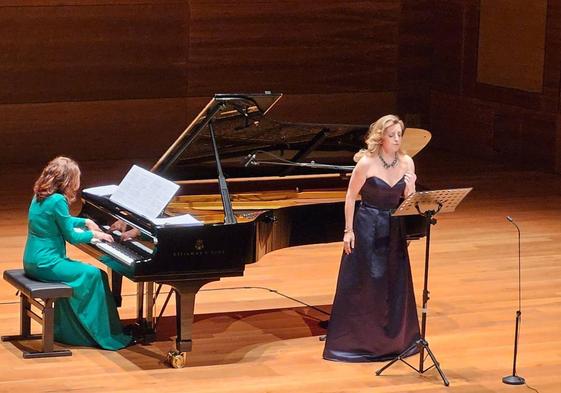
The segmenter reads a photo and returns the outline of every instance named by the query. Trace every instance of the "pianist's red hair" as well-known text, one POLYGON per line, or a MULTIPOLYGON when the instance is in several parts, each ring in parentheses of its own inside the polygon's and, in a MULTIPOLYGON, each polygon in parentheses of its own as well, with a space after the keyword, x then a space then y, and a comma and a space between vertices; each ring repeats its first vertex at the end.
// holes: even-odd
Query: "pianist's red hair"
POLYGON ((74 201, 80 185, 80 170, 78 164, 73 160, 67 157, 59 156, 48 163, 35 183, 33 190, 37 201, 41 201, 55 193, 60 193, 64 195, 69 203, 74 201))
MULTIPOLYGON (((384 132, 387 128, 395 124, 399 124, 403 133, 405 127, 403 121, 398 116, 389 114, 382 117, 370 125, 368 133, 365 140, 367 147, 366 149, 362 149, 355 154, 353 159, 357 163, 364 155, 373 155, 377 153, 381 145, 384 132)), ((399 153, 404 154, 400 147, 399 153)))

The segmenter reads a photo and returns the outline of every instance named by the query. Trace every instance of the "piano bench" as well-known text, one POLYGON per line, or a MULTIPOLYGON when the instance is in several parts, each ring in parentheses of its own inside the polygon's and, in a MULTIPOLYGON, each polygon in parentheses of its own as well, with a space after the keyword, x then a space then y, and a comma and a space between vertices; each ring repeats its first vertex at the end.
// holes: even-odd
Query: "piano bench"
POLYGON ((72 296, 73 291, 71 287, 62 283, 43 282, 34 280, 26 276, 23 269, 4 270, 3 278, 18 290, 20 298, 20 334, 11 336, 2 336, 1 341, 8 341, 38 339, 42 339, 42 344, 41 351, 30 352, 28 351, 23 351, 23 358, 33 358, 67 356, 72 356, 71 351, 67 349, 59 350, 54 350, 54 300, 61 298, 67 298, 72 296), (42 334, 31 334, 31 319, 33 319, 41 325, 42 329, 42 334), (40 311, 41 315, 36 314, 30 307, 34 306, 40 311))

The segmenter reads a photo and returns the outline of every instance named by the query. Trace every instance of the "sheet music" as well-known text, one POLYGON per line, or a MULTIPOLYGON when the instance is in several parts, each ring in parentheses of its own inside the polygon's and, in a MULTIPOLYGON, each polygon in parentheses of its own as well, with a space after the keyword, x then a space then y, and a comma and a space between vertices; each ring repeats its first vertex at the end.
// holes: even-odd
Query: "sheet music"
POLYGON ((82 190, 83 193, 85 193, 96 196, 110 196, 115 192, 118 187, 117 185, 104 185, 106 186, 101 186, 93 187, 82 190))
POLYGON ((151 219, 152 222, 157 225, 179 225, 196 226, 203 225, 203 223, 195 218, 189 214, 182 214, 184 215, 166 217, 156 218, 151 219))
POLYGON ((160 214, 171 200, 179 188, 177 184, 135 165, 133 166, 110 197, 110 201, 146 218, 152 220, 160 214))

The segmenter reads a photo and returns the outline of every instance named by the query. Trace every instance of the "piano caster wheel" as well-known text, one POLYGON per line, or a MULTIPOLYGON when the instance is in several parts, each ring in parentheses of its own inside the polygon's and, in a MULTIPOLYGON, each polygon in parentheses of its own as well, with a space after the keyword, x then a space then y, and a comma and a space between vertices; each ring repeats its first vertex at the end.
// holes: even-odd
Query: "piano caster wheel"
POLYGON ((186 362, 186 352, 173 351, 169 351, 167 357, 167 363, 173 368, 182 368, 185 366, 186 362))

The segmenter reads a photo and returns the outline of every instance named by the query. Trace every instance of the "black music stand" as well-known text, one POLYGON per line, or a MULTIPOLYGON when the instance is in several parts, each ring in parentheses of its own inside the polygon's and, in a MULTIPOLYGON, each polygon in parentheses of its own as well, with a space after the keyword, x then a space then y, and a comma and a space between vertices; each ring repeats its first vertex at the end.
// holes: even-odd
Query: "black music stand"
POLYGON ((421 338, 380 369, 376 371, 376 375, 380 375, 385 370, 398 361, 401 361, 419 373, 422 374, 432 368, 435 367, 440 375, 445 386, 449 386, 449 382, 442 370, 426 339, 427 307, 427 303, 429 299, 428 282, 430 235, 431 225, 435 225, 437 220, 433 218, 439 213, 453 212, 458 205, 462 200, 473 188, 462 188, 458 189, 453 189, 419 192, 409 195, 392 214, 393 216, 420 215, 424 216, 426 221, 426 237, 423 298, 421 326, 421 338), (404 360, 405 355, 411 352, 416 346, 419 350, 420 357, 419 368, 413 366, 404 360), (426 358, 424 353, 425 349, 433 363, 430 367, 425 368, 424 362, 426 358))

